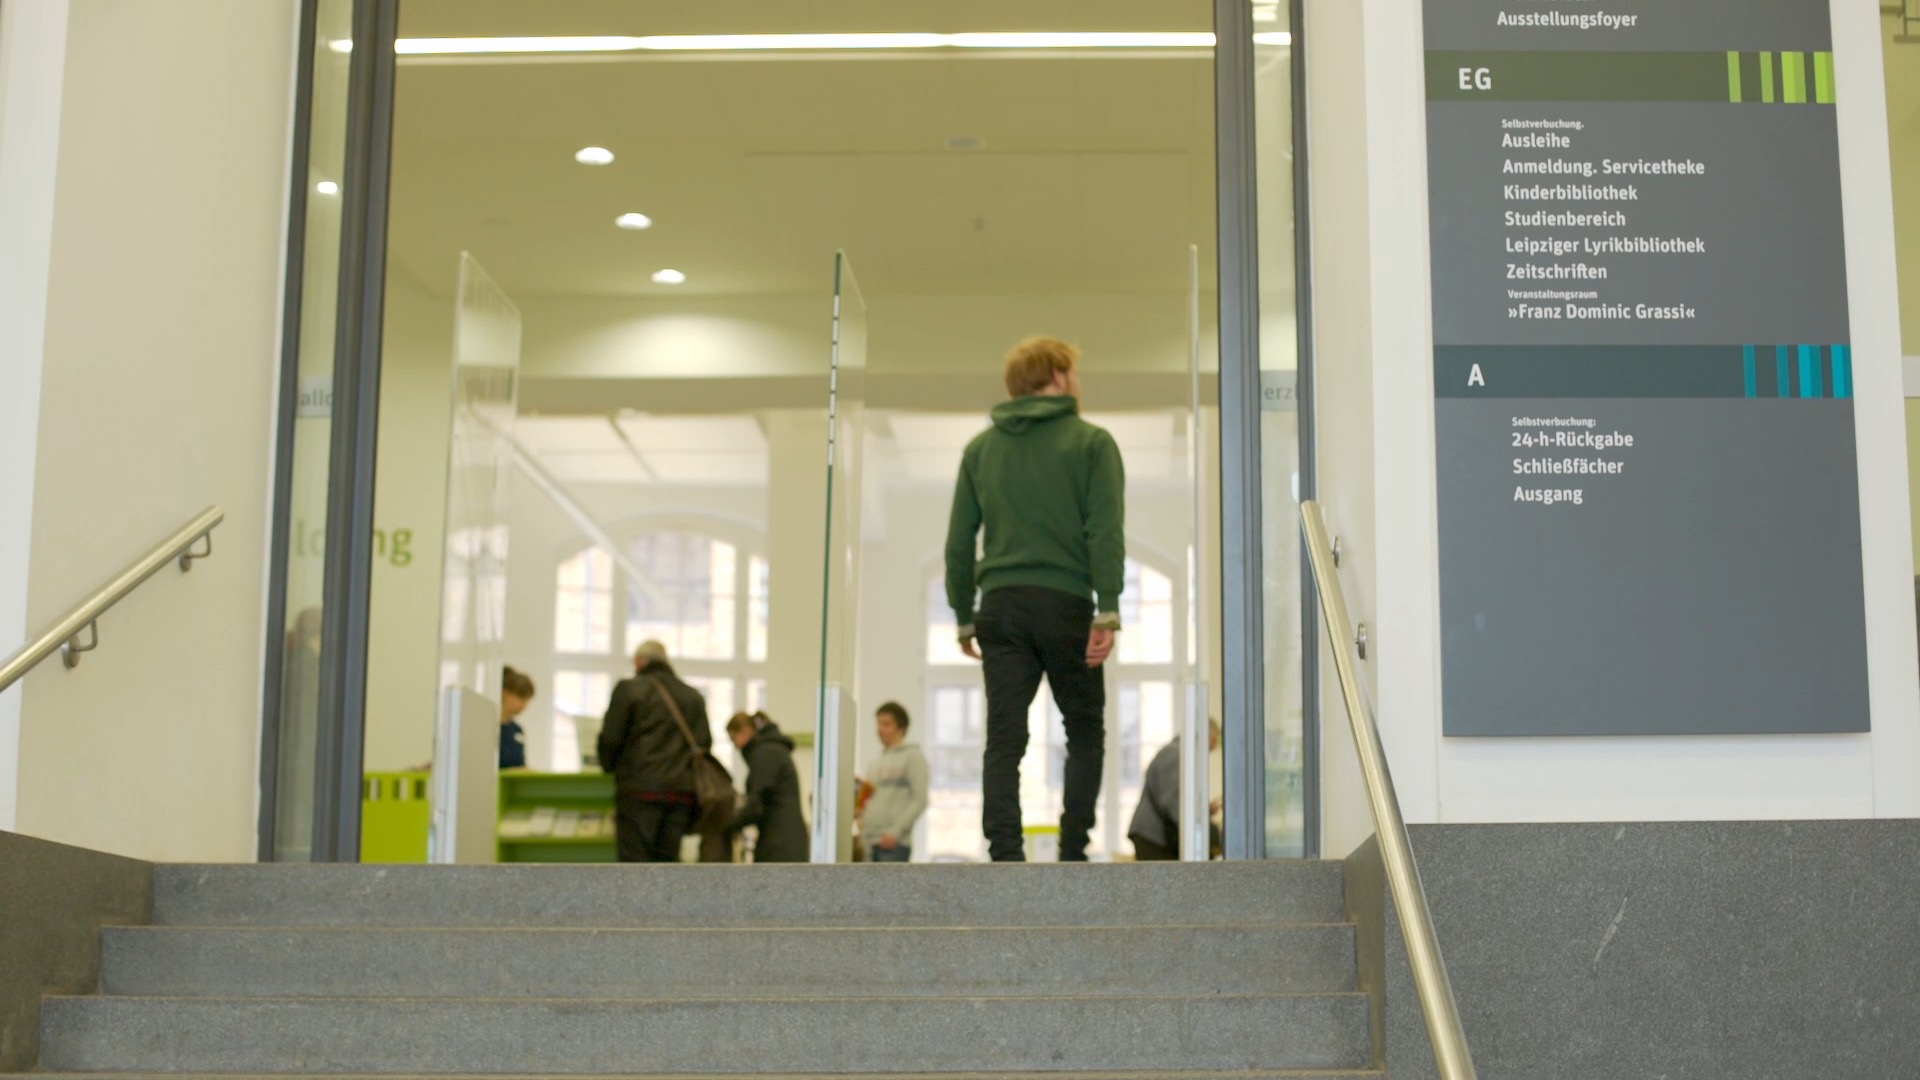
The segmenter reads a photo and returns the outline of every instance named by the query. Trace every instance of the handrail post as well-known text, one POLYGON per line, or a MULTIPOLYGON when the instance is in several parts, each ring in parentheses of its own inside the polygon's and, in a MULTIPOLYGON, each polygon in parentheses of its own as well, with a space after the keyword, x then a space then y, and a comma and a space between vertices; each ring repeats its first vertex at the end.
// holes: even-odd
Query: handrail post
POLYGON ((1336 560, 1320 508, 1314 500, 1301 503, 1302 524, 1321 607, 1375 827, 1389 891, 1400 920, 1412 974, 1442 1080, 1476 1080, 1476 1074, 1404 820, 1372 712, 1362 691, 1352 652, 1355 639, 1344 596, 1337 577, 1336 560))

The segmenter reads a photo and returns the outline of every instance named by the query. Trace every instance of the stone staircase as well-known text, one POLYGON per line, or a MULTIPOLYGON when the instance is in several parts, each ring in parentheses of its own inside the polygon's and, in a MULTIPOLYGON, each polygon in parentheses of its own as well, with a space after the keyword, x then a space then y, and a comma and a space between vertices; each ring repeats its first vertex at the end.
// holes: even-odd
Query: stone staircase
POLYGON ((153 925, 105 930, 100 993, 44 1001, 40 1073, 98 1076, 736 1075, 898 1075, 1374 1078, 1370 999, 1356 989, 1355 928, 1346 921, 1340 864, 1278 861, 1206 865, 653 867, 171 866, 157 868, 153 925))

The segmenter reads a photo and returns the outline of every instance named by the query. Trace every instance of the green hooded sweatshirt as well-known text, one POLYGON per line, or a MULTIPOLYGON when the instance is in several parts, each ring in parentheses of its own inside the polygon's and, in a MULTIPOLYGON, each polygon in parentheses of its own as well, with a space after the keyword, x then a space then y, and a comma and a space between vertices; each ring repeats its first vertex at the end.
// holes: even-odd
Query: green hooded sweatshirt
POLYGON ((1041 586, 1097 601, 1097 626, 1119 629, 1119 597, 1124 585, 1124 468, 1116 442, 1107 431, 1080 418, 1076 398, 1064 395, 1034 395, 1006 401, 992 410, 993 427, 973 439, 964 452, 951 512, 946 551, 947 592, 962 638, 971 637, 977 596, 1009 585, 1041 586), (976 536, 984 526, 983 554, 976 560, 976 536))

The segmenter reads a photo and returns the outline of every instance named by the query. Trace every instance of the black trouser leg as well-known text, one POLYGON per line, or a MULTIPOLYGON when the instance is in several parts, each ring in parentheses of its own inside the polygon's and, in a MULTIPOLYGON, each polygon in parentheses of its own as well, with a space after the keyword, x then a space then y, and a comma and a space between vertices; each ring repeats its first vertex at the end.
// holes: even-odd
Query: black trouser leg
POLYGON ((1086 654, 1092 619, 1092 604, 1083 603, 1049 616, 1039 643, 1049 685, 1063 719, 1067 755, 1064 770, 1063 810, 1060 822, 1060 860, 1066 862, 1085 861, 1089 835, 1095 823, 1098 798, 1103 779, 1105 687, 1103 669, 1087 667, 1086 654))
POLYGON ((693 820, 693 809, 683 804, 659 802, 623 797, 616 801, 616 835, 620 862, 679 862, 681 843, 693 820))
POLYGON ((694 820, 693 807, 680 803, 659 804, 660 819, 650 843, 650 861, 668 863, 680 862, 682 843, 694 820))
POLYGON ((619 861, 633 863, 650 861, 648 843, 656 825, 658 805, 627 797, 616 798, 616 836, 619 861))
POLYGON ((976 639, 983 656, 987 703, 987 727, 982 776, 983 828, 992 861, 1024 861, 1024 838, 1020 796, 1020 766, 1029 741, 1029 710, 1045 669, 1027 628, 1026 614, 1004 594, 1021 590, 1001 590, 988 594, 976 619, 976 639))

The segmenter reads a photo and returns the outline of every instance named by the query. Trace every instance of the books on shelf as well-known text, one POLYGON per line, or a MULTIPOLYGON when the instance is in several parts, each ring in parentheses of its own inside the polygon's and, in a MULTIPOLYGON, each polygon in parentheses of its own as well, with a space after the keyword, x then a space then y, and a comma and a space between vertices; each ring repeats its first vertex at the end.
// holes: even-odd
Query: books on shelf
POLYGON ((613 810, 569 810, 552 807, 507 809, 502 815, 498 827, 498 837, 503 840, 546 839, 611 839, 615 834, 613 810))

